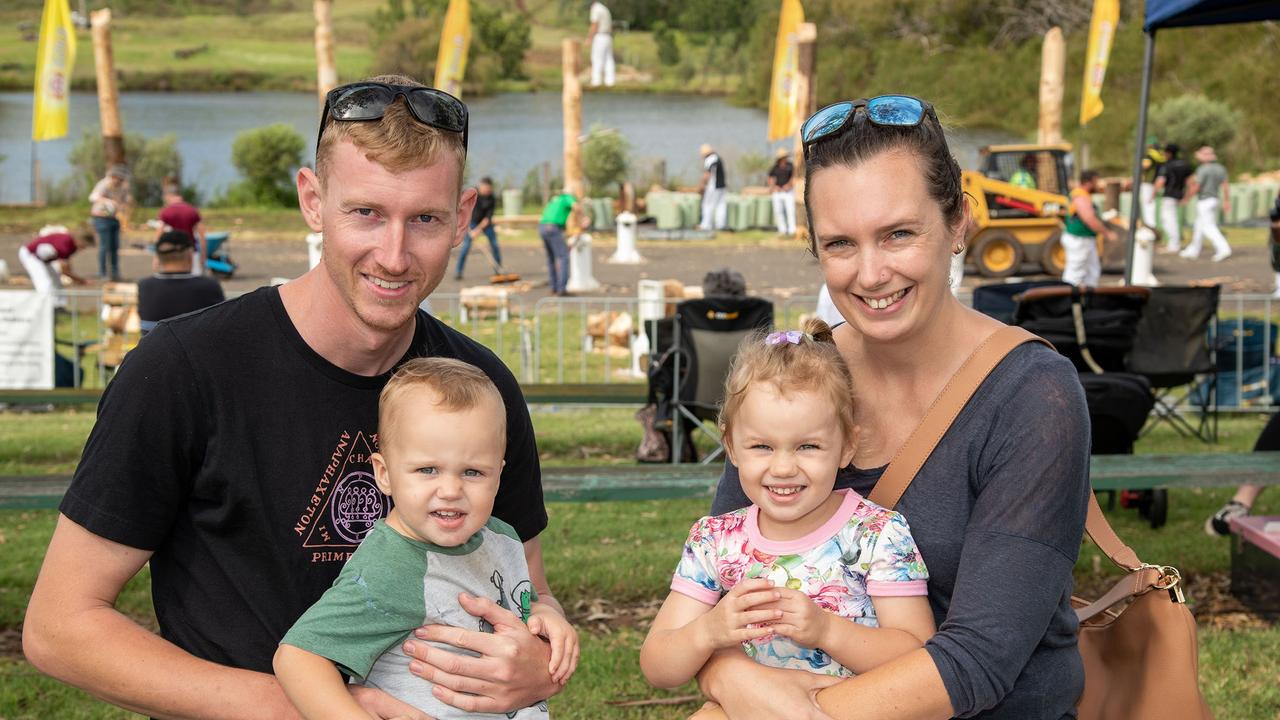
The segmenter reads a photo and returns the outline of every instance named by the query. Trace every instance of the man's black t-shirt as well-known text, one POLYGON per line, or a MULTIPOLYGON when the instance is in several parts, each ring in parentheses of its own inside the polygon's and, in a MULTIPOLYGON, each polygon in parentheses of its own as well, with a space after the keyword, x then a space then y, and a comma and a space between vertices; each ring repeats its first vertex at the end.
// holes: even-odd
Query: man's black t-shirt
MULTIPOLYGON (((278 641, 297 618, 329 587, 345 561, 391 504, 375 485, 369 456, 377 449, 377 397, 390 374, 366 378, 334 366, 309 347, 290 321, 276 288, 264 288, 208 309, 162 323, 130 352, 100 401, 99 414, 72 483, 61 504, 60 512, 99 537, 151 552, 152 593, 162 636, 198 657, 236 667, 269 673, 278 641)), ((489 350, 420 311, 413 342, 403 361, 415 356, 453 357, 477 365, 494 380, 507 406, 508 445, 494 515, 512 525, 525 541, 547 527, 538 460, 529 414, 514 376, 489 350)))
POLYGON ((138 281, 138 310, 143 332, 150 332, 159 321, 185 314, 222 302, 225 298, 221 285, 215 278, 190 275, 186 273, 161 273, 138 281))
POLYGON ((1193 173, 1190 163, 1180 158, 1176 158, 1167 162, 1160 166, 1158 177, 1165 177, 1165 183, 1162 196, 1180 200, 1184 197, 1186 181, 1193 173))
POLYGON ((470 221, 470 225, 474 227, 487 217, 491 222, 495 211, 496 205, 496 195, 491 193, 487 195, 478 193, 476 201, 470 221))
POLYGON ((794 166, 789 162, 783 162, 779 161, 773 166, 769 172, 769 176, 773 178, 775 186, 780 189, 790 182, 794 173, 794 166))

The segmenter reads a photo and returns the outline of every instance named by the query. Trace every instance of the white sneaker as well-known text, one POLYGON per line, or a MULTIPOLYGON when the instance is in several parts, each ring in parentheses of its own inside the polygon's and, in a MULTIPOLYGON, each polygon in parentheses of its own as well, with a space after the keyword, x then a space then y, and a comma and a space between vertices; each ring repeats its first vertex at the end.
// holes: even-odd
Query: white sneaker
POLYGON ((1198 251, 1194 252, 1189 248, 1183 250, 1179 253, 1179 257, 1186 259, 1196 259, 1200 253, 1198 251))
POLYGON ((1215 253, 1212 258, 1212 262, 1220 262, 1229 258, 1233 253, 1229 250, 1219 253, 1215 253))

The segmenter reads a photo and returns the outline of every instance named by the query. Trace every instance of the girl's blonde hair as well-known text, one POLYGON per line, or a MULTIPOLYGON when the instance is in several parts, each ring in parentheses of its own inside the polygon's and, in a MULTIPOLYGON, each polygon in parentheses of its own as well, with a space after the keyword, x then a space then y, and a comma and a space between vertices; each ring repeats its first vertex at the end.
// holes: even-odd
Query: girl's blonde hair
POLYGON ((727 446, 731 441, 733 420, 750 389, 760 383, 771 383, 780 394, 790 391, 811 391, 828 398, 836 412, 845 441, 852 443, 855 437, 852 396, 853 386, 850 370, 835 345, 831 327, 816 317, 804 322, 798 345, 786 340, 774 343, 765 341, 773 334, 761 331, 751 334, 742 341, 732 362, 725 385, 724 400, 719 419, 719 426, 727 446))

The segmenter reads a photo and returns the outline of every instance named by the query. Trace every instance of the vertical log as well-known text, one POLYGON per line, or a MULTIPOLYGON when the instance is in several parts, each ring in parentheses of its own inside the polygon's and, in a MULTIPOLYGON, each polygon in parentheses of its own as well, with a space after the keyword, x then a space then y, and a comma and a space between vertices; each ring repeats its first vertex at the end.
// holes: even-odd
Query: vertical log
POLYGON ((107 167, 126 163, 123 133, 118 107, 118 95, 111 40, 111 11, 108 7, 91 12, 91 23, 101 126, 104 144, 104 156, 107 167))
POLYGON ((563 86, 562 94, 564 150, 563 154, 565 189, 569 193, 579 198, 583 197, 584 189, 580 148, 581 124, 581 103, 582 95, 581 84, 578 77, 578 59, 580 51, 580 41, 573 39, 564 39, 562 43, 562 64, 563 86))
POLYGON ((315 47, 317 62, 317 87, 320 107, 323 107, 326 94, 338 84, 332 16, 333 0, 314 0, 313 9, 316 23, 315 36, 315 47))
MULTIPOLYGON (((805 22, 797 26, 797 93, 801 123, 817 110, 816 70, 816 24, 805 22)), ((804 171, 803 141, 797 131, 795 142, 793 163, 795 180, 793 188, 798 204, 803 207, 804 190, 805 186, 804 171)), ((797 211, 797 233, 807 220, 804 214, 797 211)))
POLYGON ((1061 28, 1053 27, 1045 34, 1042 49, 1042 72, 1040 84, 1040 98, 1038 140, 1039 144, 1053 144, 1062 142, 1062 112, 1064 88, 1065 60, 1065 41, 1061 28))

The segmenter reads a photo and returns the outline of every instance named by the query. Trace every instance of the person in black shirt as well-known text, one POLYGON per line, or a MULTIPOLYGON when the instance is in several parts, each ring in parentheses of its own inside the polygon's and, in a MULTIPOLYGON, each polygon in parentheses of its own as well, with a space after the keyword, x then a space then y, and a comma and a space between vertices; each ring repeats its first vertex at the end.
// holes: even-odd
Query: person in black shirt
MULTIPOLYGON (((300 209, 311 230, 325 233, 321 263, 295 280, 162 323, 130 352, 100 401, 98 416, 67 494, 22 626, 25 652, 35 667, 125 708, 159 717, 296 718, 297 714, 272 674, 272 657, 287 628, 331 585, 343 564, 390 505, 373 480, 371 455, 378 450, 377 397, 394 369, 413 357, 451 357, 476 365, 495 382, 507 412, 507 448, 492 515, 510 524, 521 538, 537 598, 558 606, 547 585, 539 535, 547 524, 537 450, 526 404, 514 376, 492 352, 418 308, 447 272, 450 251, 463 240, 476 192, 462 186, 467 113, 461 102, 400 75, 337 87, 326 96, 314 169, 303 167, 297 174, 300 209), (159 636, 142 627, 114 607, 123 585, 149 563, 159 636)), ((470 712, 507 712, 546 699, 561 689, 548 672, 550 652, 515 616, 490 600, 463 595, 459 603, 492 633, 428 625, 404 643, 416 673, 433 681, 439 699, 470 712), (440 645, 466 646, 466 656, 440 645)), ((371 717, 427 719, 421 712, 374 688, 350 689, 371 717)))
POLYGON ((496 206, 496 200, 491 179, 485 176, 478 184, 476 203, 471 216, 469 230, 465 235, 460 248, 455 273, 455 280, 462 280, 466 259, 471 247, 473 235, 482 231, 488 240, 491 250, 495 273, 500 273, 502 265, 501 255, 493 222, 493 218, 496 206))
POLYGON ((1194 173, 1190 163, 1180 157, 1180 149, 1178 145, 1171 143, 1165 147, 1167 161, 1160 165, 1154 184, 1155 192, 1162 194, 1160 201, 1160 221, 1166 237, 1163 252, 1174 253, 1181 251, 1180 205, 1184 204, 1186 181, 1194 173))
POLYGON ((727 205, 726 200, 727 186, 723 161, 709 144, 702 144, 700 148, 700 154, 703 158, 703 173, 701 178, 699 191, 702 195, 700 230, 723 230, 727 224, 727 205))
POLYGON ((796 205, 794 191, 794 167, 791 162, 789 154, 786 149, 779 149, 777 153, 775 162, 768 174, 768 186, 771 192, 773 213, 778 234, 790 236, 796 233, 796 205))
POLYGON ((217 279, 193 274, 193 239, 190 234, 180 231, 169 231, 160 235, 155 247, 154 276, 138 281, 138 310, 143 335, 152 331, 158 322, 217 304, 226 299, 217 279))

